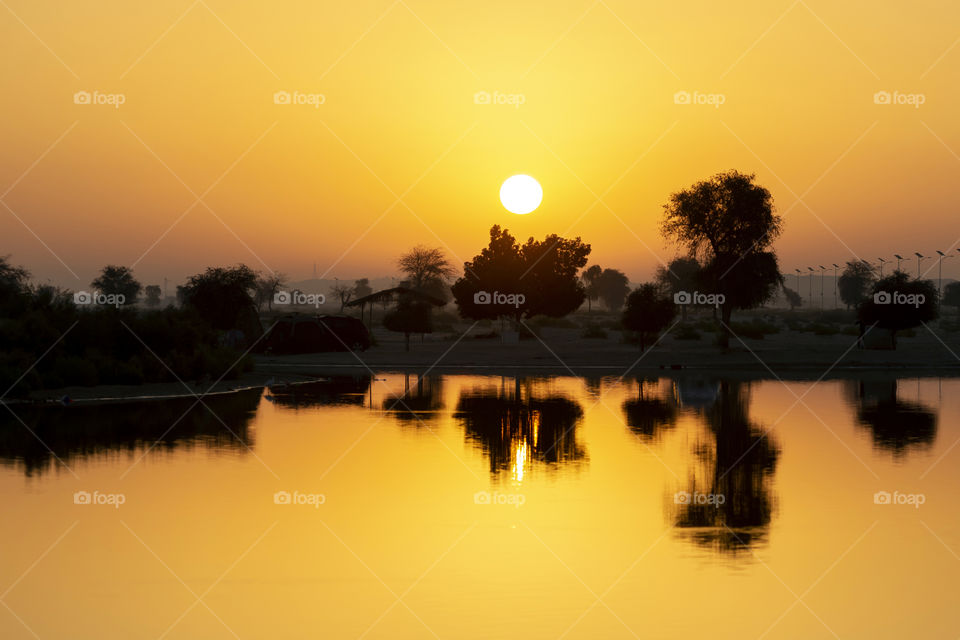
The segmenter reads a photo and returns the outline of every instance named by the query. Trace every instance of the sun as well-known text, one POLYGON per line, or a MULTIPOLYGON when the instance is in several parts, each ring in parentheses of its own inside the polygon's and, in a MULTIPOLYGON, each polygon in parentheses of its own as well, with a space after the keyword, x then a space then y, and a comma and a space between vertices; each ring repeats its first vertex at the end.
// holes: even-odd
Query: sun
POLYGON ((504 207, 509 211, 515 214, 527 214, 533 211, 541 204, 543 193, 541 186, 534 178, 529 175, 519 174, 507 178, 503 183, 500 189, 500 199, 504 207))

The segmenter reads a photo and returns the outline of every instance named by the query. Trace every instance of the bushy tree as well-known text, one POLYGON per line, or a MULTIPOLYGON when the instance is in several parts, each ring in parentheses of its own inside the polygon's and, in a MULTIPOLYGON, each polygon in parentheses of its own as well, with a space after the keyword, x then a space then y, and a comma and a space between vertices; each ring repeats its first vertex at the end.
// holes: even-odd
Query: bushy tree
POLYGON ((272 306, 275 295, 283 289, 286 283, 286 275, 277 272, 267 274, 263 273, 258 273, 256 279, 254 298, 258 310, 262 309, 265 303, 268 310, 272 310, 272 306))
POLYGON ((799 293, 798 293, 785 285, 783 287, 783 292, 791 311, 802 306, 802 299, 799 293))
POLYGON ((863 260, 854 259, 847 262, 842 273, 837 281, 840 298, 849 309, 857 306, 866 299, 871 287, 876 282, 875 268, 863 260))
MULTIPOLYGON (((701 273, 701 266, 695 257, 676 257, 668 265, 657 267, 655 279, 665 294, 672 298, 676 294, 682 292, 692 292, 698 290, 701 273)), ((681 309, 682 320, 686 321, 688 305, 684 305, 681 309)))
POLYGON ((195 309, 200 317, 213 328, 225 331, 237 329, 243 331, 248 344, 262 335, 262 328, 257 317, 254 296, 258 279, 257 273, 244 264, 233 267, 210 267, 205 272, 190 277, 185 285, 178 288, 178 294, 184 306, 195 309))
POLYGON ((599 280, 603 270, 600 265, 592 265, 583 271, 581 278, 584 284, 586 299, 588 303, 588 314, 592 309, 592 302, 599 298, 599 280))
POLYGON ((599 278, 598 283, 599 296, 608 310, 615 312, 619 311, 623 306, 625 300, 630 291, 629 286, 629 278, 622 272, 615 269, 608 268, 603 270, 599 278))
POLYGON ((134 278, 132 270, 127 267, 115 265, 107 265, 101 270, 101 275, 91 283, 92 287, 105 295, 123 295, 123 305, 130 305, 135 304, 142 288, 141 284, 134 278))
POLYGON ((580 307, 586 296, 583 284, 578 276, 580 269, 585 265, 591 248, 579 238, 567 239, 552 234, 540 242, 531 237, 522 247, 509 232, 495 224, 490 231, 490 243, 473 260, 465 263, 463 276, 451 288, 461 316, 473 319, 512 317, 517 321, 537 315, 563 317, 580 307))
POLYGON ((369 295, 373 293, 373 290, 370 285, 368 278, 362 278, 355 280, 352 293, 355 299, 361 298, 369 295))
POLYGON ((644 283, 628 295, 621 322, 624 328, 637 334, 641 350, 645 350, 648 340, 654 340, 670 323, 676 315, 677 310, 672 298, 667 296, 656 283, 644 283))
POLYGON ((149 285, 144 288, 145 296, 145 304, 151 308, 155 308, 159 306, 161 302, 161 297, 162 291, 159 285, 149 285))
POLYGON ((431 304, 423 301, 416 300, 412 295, 400 295, 396 307, 384 317, 384 325, 388 330, 405 334, 405 350, 409 352, 410 344, 410 335, 415 333, 422 334, 432 332, 432 323, 431 304))
POLYGON ((868 326, 889 330, 893 338, 893 346, 896 347, 896 332, 913 328, 934 320, 938 315, 938 296, 936 286, 930 280, 912 280, 902 271, 897 272, 876 282, 868 296, 860 304, 858 310, 859 320, 868 326))
POLYGON ((704 265, 701 282, 711 293, 722 294, 724 298, 721 311, 724 328, 720 340, 722 347, 729 344, 731 314, 734 309, 746 309, 758 306, 770 298, 782 281, 775 254, 769 248, 782 231, 782 218, 774 212, 772 197, 768 190, 755 183, 755 176, 729 170, 671 195, 668 203, 664 205, 664 217, 661 228, 663 234, 685 248, 704 265))

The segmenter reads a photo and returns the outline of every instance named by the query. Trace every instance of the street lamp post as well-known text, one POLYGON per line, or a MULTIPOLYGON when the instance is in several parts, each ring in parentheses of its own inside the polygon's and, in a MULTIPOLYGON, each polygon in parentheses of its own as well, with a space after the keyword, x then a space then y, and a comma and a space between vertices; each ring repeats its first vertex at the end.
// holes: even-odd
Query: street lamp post
POLYGON ((813 299, 812 294, 812 281, 814 274, 814 269, 808 265, 809 277, 809 283, 808 292, 809 298, 812 304, 813 299))
POLYGON ((818 265, 821 271, 821 292, 820 290, 821 298, 821 307, 820 305, 821 311, 824 307, 824 276, 826 268, 822 265, 818 265))
POLYGON ((878 259, 880 263, 880 277, 882 280, 883 274, 884 263, 889 262, 889 261, 881 257, 882 258, 878 258, 878 259))
POLYGON ((905 258, 898 254, 894 254, 894 255, 897 260, 897 271, 900 271, 901 265, 901 263, 905 258))
POLYGON ((838 273, 839 265, 833 262, 834 272, 834 292, 835 302, 834 309, 838 308, 838 273))
POLYGON ((942 263, 943 259, 955 257, 951 255, 947 256, 943 251, 937 250, 938 258, 938 310, 941 306, 942 292, 942 263))
POLYGON ((799 295, 801 291, 800 287, 800 283, 801 271, 798 267, 798 269, 795 269, 797 276, 797 294, 799 295))
POLYGON ((915 254, 917 258, 917 279, 919 280, 921 275, 920 270, 920 266, 921 260, 925 258, 921 253, 917 252, 915 252, 915 254))

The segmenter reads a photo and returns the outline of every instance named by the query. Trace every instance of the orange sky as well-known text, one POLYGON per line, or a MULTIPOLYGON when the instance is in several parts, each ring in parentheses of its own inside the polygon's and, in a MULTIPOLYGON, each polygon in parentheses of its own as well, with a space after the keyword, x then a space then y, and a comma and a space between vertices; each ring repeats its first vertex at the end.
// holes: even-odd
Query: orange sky
MULTIPOLYGON (((74 288, 86 286, 105 262, 132 265, 143 283, 180 279, 209 265, 241 262, 304 279, 313 272, 344 278, 391 275, 396 255, 418 242, 445 247, 458 263, 479 251, 492 224, 503 224, 520 237, 553 232, 581 236, 594 246, 593 261, 624 270, 637 281, 676 252, 658 236, 660 209, 670 192, 723 169, 750 171, 771 190, 787 225, 777 247, 784 271, 831 262, 960 247, 955 208, 960 157, 957 73, 960 62, 960 5, 946 2, 890 3, 808 1, 639 3, 624 0, 460 3, 414 0, 351 3, 178 1, 148 3, 5 0, 0 16, 3 145, 0 149, 0 250, 43 279, 74 288), (499 184, 513 173, 529 173, 543 184, 544 204, 527 217, 507 213, 498 202, 499 184), (73 103, 77 91, 122 95, 123 105, 73 103), (323 104, 274 104, 276 91, 323 96, 323 104), (521 96, 522 105, 474 103, 477 91, 521 96), (724 104, 675 104, 678 90, 700 99, 724 104), (877 91, 886 91, 909 104, 875 104, 877 91)), ((960 278, 960 260, 954 260, 944 274, 960 278)))

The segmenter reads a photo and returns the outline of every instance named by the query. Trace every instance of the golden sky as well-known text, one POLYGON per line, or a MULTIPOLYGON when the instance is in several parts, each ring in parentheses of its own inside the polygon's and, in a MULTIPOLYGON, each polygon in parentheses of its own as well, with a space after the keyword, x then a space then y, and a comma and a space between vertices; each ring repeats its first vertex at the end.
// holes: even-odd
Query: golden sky
MULTIPOLYGON (((503 224, 520 237, 553 233, 579 235, 594 246, 592 261, 621 269, 639 281, 676 252, 658 236, 661 207, 671 192, 724 169, 754 172, 771 191, 787 225, 777 246, 783 270, 847 260, 956 249, 960 228, 955 222, 960 153, 957 74, 960 63, 960 6, 952 2, 879 3, 812 0, 658 3, 620 0, 460 3, 420 0, 344 3, 292 1, 279 3, 167 0, 150 3, 3 0, 0 21, 3 143, 0 147, 0 252, 27 266, 38 278, 77 288, 106 263, 132 264, 143 283, 179 280, 210 265, 241 262, 305 279, 317 262, 319 274, 344 278, 390 276, 397 255, 417 242, 444 247, 459 265, 483 247, 490 225, 503 224), (515 172, 534 175, 544 187, 543 205, 527 216, 510 215, 497 200, 500 183, 515 172), (306 104, 275 104, 278 90, 306 104), (89 92, 93 104, 75 104, 76 92, 89 92), (486 91, 493 104, 478 104, 474 94, 486 91)), ((960 259, 944 271, 960 278, 960 259)))

